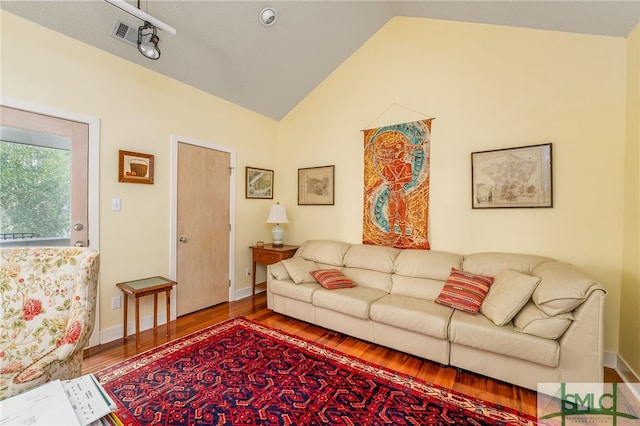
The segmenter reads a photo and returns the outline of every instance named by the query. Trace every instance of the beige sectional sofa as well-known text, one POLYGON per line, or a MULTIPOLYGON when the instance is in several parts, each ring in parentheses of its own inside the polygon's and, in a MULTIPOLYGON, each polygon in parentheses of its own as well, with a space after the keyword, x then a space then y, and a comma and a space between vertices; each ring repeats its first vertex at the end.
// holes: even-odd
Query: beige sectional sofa
POLYGON ((546 257, 511 253, 480 253, 465 255, 429 250, 403 250, 386 247, 331 241, 306 241, 292 258, 269 266, 267 272, 267 306, 273 311, 330 329, 443 364, 450 365, 535 390, 538 382, 603 382, 603 314, 606 292, 602 286, 572 266, 546 257), (494 281, 478 313, 474 315, 436 302, 453 269, 493 277, 494 281), (327 289, 320 285, 309 272, 319 269, 338 269, 356 284, 351 288, 327 289))

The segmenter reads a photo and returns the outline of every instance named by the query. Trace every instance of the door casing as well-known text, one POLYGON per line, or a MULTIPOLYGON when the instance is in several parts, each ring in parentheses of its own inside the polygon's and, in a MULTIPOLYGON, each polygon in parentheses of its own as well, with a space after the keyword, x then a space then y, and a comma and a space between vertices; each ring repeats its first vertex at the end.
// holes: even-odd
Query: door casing
MULTIPOLYGON (((229 202, 230 224, 231 228, 229 234, 229 277, 230 281, 229 292, 229 301, 235 300, 235 204, 236 191, 235 189, 236 171, 236 153, 235 149, 206 142, 187 137, 171 134, 171 157, 170 208, 170 275, 172 279, 176 279, 177 273, 177 198, 178 156, 178 143, 180 142, 215 150, 230 153, 230 159, 231 173, 229 186, 229 202)), ((172 292, 171 297, 174 299, 171 304, 171 320, 176 318, 176 292, 172 292)))

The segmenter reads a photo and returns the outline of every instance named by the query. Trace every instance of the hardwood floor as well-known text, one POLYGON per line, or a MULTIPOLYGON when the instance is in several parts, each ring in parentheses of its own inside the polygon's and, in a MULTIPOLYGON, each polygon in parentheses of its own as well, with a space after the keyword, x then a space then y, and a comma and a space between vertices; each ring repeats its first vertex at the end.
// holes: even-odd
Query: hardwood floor
MULTIPOLYGON (((175 321, 170 322, 170 338, 165 337, 165 326, 161 326, 156 330, 147 330, 140 333, 141 347, 136 349, 135 336, 130 336, 124 344, 122 339, 89 349, 85 353, 83 364, 83 374, 93 373, 171 340, 194 332, 205 327, 239 315, 270 327, 275 328, 341 351, 360 358, 464 394, 509 407, 536 416, 536 392, 451 367, 441 366, 436 363, 351 337, 272 312, 266 308, 266 293, 261 293, 252 298, 247 298, 237 301, 220 305, 180 317, 175 321)), ((622 381, 615 371, 605 367, 605 382, 618 382, 622 381)))

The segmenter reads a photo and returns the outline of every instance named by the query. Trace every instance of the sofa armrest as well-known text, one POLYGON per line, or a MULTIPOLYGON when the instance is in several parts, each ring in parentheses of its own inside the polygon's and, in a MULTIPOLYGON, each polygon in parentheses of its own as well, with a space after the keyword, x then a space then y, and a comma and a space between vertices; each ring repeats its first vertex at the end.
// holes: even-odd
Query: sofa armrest
POLYGON ((56 353, 57 359, 61 361, 65 360, 79 348, 85 347, 93 331, 95 323, 95 308, 97 295, 99 268, 99 254, 96 252, 86 257, 78 267, 76 278, 76 282, 69 312, 69 316, 64 336, 60 340, 56 342, 56 347, 52 352, 56 353))
POLYGON ((14 378, 14 383, 24 383, 36 380, 43 375, 48 375, 47 372, 55 363, 78 362, 74 357, 78 351, 83 351, 93 330, 95 321, 95 310, 99 265, 99 254, 96 252, 86 257, 78 266, 73 297, 71 299, 70 313, 64 336, 55 343, 55 347, 40 358, 34 361, 14 378))
POLYGON ((63 345, 52 350, 39 359, 35 361, 13 378, 14 383, 23 384, 32 381, 34 381, 41 377, 46 375, 46 371, 51 368, 55 364, 65 362, 70 358, 73 353, 73 349, 72 345, 63 345))
POLYGON ((597 289, 590 293, 586 301, 576 308, 573 313, 575 318, 571 325, 559 340, 560 346, 560 376, 564 382, 603 382, 604 346, 604 312, 606 293, 605 289, 597 289))

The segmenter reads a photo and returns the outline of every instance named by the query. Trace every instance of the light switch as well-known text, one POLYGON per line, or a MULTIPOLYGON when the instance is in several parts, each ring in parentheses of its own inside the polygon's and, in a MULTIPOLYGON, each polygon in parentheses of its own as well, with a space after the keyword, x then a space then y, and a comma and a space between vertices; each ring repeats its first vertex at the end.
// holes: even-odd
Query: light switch
POLYGON ((112 211, 120 211, 121 209, 121 199, 119 198, 112 198, 112 211))

